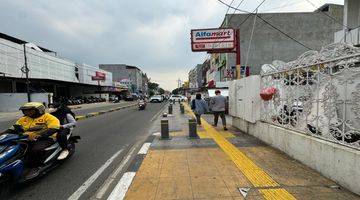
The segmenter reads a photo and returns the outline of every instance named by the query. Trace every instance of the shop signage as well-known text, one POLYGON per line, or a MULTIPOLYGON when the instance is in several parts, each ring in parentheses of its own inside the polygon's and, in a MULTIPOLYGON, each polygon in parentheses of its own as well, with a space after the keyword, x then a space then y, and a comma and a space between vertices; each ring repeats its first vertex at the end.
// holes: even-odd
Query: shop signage
POLYGON ((233 50, 235 47, 235 33, 234 29, 222 28, 218 29, 195 29, 191 30, 191 41, 192 51, 212 51, 233 50))
POLYGON ((106 74, 105 73, 96 71, 95 74, 95 76, 92 76, 92 80, 95 81, 102 81, 106 80, 106 74))

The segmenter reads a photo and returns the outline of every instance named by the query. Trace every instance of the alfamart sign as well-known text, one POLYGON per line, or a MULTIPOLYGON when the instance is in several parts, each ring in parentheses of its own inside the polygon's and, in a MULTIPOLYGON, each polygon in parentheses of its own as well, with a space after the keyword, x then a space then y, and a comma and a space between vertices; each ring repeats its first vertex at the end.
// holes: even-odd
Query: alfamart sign
POLYGON ((235 31, 232 29, 193 29, 195 30, 191 30, 191 41, 192 51, 212 51, 227 50, 231 50, 235 48, 235 31))

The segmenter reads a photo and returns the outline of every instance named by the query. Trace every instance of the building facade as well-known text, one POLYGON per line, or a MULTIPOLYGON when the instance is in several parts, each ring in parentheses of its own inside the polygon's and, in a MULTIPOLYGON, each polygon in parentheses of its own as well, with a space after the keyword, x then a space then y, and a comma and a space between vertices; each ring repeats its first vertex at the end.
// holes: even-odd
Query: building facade
POLYGON ((360 1, 358 0, 345 0, 344 9, 344 14, 343 23, 345 27, 342 28, 344 29, 335 33, 335 42, 345 42, 353 45, 357 47, 360 47, 360 1))
POLYGON ((123 64, 100 64, 98 68, 111 72, 112 74, 113 81, 119 82, 121 83, 126 82, 130 83, 128 86, 132 93, 143 93, 144 88, 143 81, 143 73, 139 68, 135 66, 131 66, 123 64))
MULTIPOLYGON (((239 36, 241 51, 241 67, 246 65, 250 67, 250 74, 259 74, 262 65, 266 63, 271 63, 276 58, 285 61, 290 61, 295 59, 300 55, 310 49, 319 50, 324 46, 334 42, 334 33, 342 29, 342 25, 337 22, 343 20, 343 5, 326 4, 313 12, 279 13, 259 13, 255 20, 255 15, 243 14, 230 14, 226 15, 221 26, 223 28, 231 28, 238 29, 240 33, 239 36), (249 45, 253 24, 254 30, 251 45, 249 45), (281 31, 272 28, 269 23, 281 31), (286 33, 289 37, 285 36, 280 31, 286 33), (300 45, 301 42, 304 46, 300 45)), ((230 80, 227 76, 235 70, 236 60, 235 54, 231 53, 224 53, 212 55, 211 60, 211 67, 208 82, 213 78, 214 82, 230 80)))
POLYGON ((198 64, 191 70, 190 71, 188 75, 189 79, 189 88, 192 90, 198 90, 202 88, 203 82, 203 66, 202 64, 198 64))
POLYGON ((26 41, 1 33, 0 34, 0 111, 8 111, 17 110, 21 104, 28 101, 28 95, 31 101, 41 101, 39 96, 43 96, 42 101, 47 103, 51 100, 46 97, 50 95, 55 99, 58 97, 72 97, 92 95, 104 93, 103 87, 112 87, 113 85, 111 73, 89 65, 76 63, 72 61, 58 56, 56 52, 47 49, 26 41), (99 74, 101 74, 101 79, 95 80, 93 79, 99 74), (28 79, 25 78, 28 74, 28 79))

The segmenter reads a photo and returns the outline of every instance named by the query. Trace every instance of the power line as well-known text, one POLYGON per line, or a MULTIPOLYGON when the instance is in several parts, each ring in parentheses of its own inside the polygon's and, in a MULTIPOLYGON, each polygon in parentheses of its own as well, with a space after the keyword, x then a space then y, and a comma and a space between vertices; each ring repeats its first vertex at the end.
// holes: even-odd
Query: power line
MULTIPOLYGON (((327 14, 327 13, 320 11, 320 13, 326 16, 331 19, 335 22, 341 25, 349 30, 351 30, 351 28, 347 26, 341 22, 340 22, 335 18, 332 16, 327 14)), ((315 8, 319 8, 309 0, 304 0, 306 1, 310 4, 315 8)))
MULTIPOLYGON (((283 31, 276 27, 272 24, 266 20, 264 19, 259 15, 257 15, 257 17, 271 27, 287 37, 300 45, 306 48, 306 49, 313 50, 313 49, 309 47, 292 37, 283 31)), ((229 6, 233 9, 235 9, 239 11, 244 12, 250 15, 255 15, 255 14, 248 11, 243 10, 236 8, 235 8, 232 6, 226 3, 221 0, 217 0, 221 3, 227 6, 229 6)))
MULTIPOLYGON (((254 13, 256 10, 256 15, 255 15, 256 17, 257 13, 258 8, 267 0, 263 0, 254 10, 252 13, 254 13)), ((246 22, 249 18, 251 15, 250 14, 240 23, 239 27, 240 26, 246 22)))

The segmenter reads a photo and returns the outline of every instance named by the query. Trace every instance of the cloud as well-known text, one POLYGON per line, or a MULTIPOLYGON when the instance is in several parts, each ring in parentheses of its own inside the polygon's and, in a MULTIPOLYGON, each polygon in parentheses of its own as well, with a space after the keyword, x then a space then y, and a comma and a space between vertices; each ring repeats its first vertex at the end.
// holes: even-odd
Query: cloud
MULTIPOLYGON (((2 0, 0 7, 0 18, 3 19, 0 24, 4 33, 23 39, 56 51, 62 56, 80 63, 85 63, 95 66, 102 63, 124 63, 138 66, 150 75, 152 79, 158 81, 162 87, 169 89, 176 86, 176 79, 186 80, 188 71, 199 63, 203 63, 205 54, 191 52, 190 43, 190 29, 219 27, 222 22, 227 8, 216 0, 140 0, 136 1, 116 0, 79 0, 75 1, 37 0, 28 1, 18 0, 2 0)), ((311 11, 315 9, 304 0, 294 0, 286 7, 277 9, 276 11, 311 11)), ((273 0, 264 2, 259 11, 285 5, 289 1, 281 0, 273 0)), ((251 11, 263 0, 246 0, 239 8, 251 11)), ((331 0, 325 2, 343 3, 342 0, 331 0)), ((240 0, 235 0, 233 5, 237 5, 240 0)), ((233 0, 223 0, 229 3, 233 0)), ((312 1, 318 5, 319 1, 312 1)), ((228 13, 234 13, 231 9, 228 13)))

